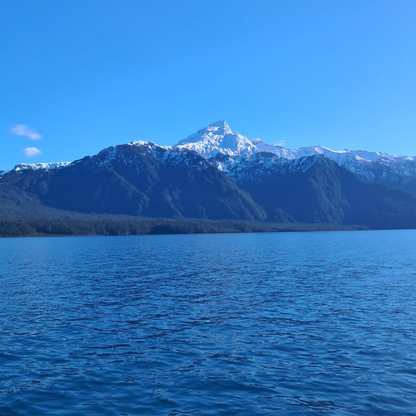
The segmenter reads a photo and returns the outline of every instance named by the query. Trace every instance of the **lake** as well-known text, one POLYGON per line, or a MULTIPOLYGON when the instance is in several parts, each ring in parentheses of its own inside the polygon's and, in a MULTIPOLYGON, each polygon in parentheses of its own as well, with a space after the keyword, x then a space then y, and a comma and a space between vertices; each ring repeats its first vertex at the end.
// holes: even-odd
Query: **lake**
POLYGON ((416 231, 362 231, 355 232, 288 233, 98 237, 0 239, 0 415, 178 415, 182 414, 231 415, 416 415, 416 231))

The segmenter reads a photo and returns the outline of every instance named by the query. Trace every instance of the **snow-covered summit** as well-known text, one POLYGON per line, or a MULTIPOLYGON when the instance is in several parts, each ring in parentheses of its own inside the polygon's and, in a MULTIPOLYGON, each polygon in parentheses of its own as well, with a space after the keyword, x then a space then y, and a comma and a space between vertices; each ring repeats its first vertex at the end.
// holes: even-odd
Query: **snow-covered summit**
POLYGON ((220 120, 202 129, 185 139, 180 141, 175 147, 179 149, 186 149, 191 150, 199 154, 203 157, 208 159, 218 154, 219 153, 231 156, 239 156, 256 153, 257 149, 251 140, 231 130, 226 121, 220 120))
POLYGON ((217 122, 213 123, 206 127, 191 135, 185 139, 179 142, 178 145, 185 143, 192 143, 197 142, 204 139, 216 137, 219 139, 226 135, 233 135, 233 133, 229 126, 225 120, 218 120, 217 122))
POLYGON ((281 146, 269 144, 258 138, 254 139, 250 139, 236 132, 233 132, 226 121, 220 120, 202 129, 179 142, 176 147, 180 149, 186 148, 194 151, 206 158, 210 158, 215 156, 219 153, 226 154, 230 156, 238 156, 249 155, 260 152, 270 153, 282 158, 289 159, 297 159, 322 154, 339 163, 348 159, 352 159, 370 162, 381 161, 379 160, 390 161, 398 160, 407 161, 415 161, 416 157, 390 155, 385 153, 359 150, 333 150, 323 146, 311 146, 294 149, 287 149, 281 146))
POLYGON ((225 154, 231 156, 239 156, 250 155, 261 152, 270 153, 282 158, 289 159, 297 159, 321 154, 339 163, 349 160, 353 160, 369 162, 384 161, 388 162, 401 161, 416 161, 416 157, 390 155, 382 152, 372 152, 360 150, 333 150, 323 146, 312 146, 295 149, 287 149, 281 146, 269 144, 258 138, 254 139, 250 139, 236 132, 233 132, 226 121, 220 120, 182 140, 175 147, 181 149, 186 148, 194 151, 206 158, 210 158, 215 156, 219 153, 225 154))
POLYGON ((295 149, 288 149, 281 146, 269 144, 259 139, 250 139, 236 132, 233 132, 226 122, 220 120, 179 142, 175 147, 180 150, 187 149, 195 152, 215 165, 222 171, 233 176, 244 175, 247 167, 253 163, 257 163, 261 160, 265 169, 288 161, 295 161, 313 156, 323 155, 366 180, 375 180, 378 176, 381 181, 387 176, 416 177, 416 157, 390 155, 385 153, 359 150, 333 150, 323 146, 312 146, 295 149), (281 162, 267 160, 276 158, 281 162), (258 155, 264 155, 259 160, 258 155))

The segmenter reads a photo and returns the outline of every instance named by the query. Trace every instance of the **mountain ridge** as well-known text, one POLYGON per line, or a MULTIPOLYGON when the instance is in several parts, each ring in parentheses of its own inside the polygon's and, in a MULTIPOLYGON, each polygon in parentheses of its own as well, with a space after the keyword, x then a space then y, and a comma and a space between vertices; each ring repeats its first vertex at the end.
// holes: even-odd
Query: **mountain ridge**
MULTIPOLYGON (((219 120, 191 135, 172 146, 162 146, 150 141, 139 140, 128 143, 127 145, 152 145, 168 150, 190 150, 209 160, 214 158, 219 154, 227 155, 230 159, 241 158, 248 160, 254 155, 260 153, 267 153, 283 159, 294 160, 321 154, 341 165, 365 179, 371 180, 375 178, 374 170, 385 168, 390 168, 393 174, 405 177, 416 177, 416 156, 391 155, 383 152, 371 152, 364 150, 333 150, 323 146, 311 146, 294 149, 288 149, 281 146, 269 144, 258 138, 250 139, 232 130, 225 120, 219 120)), ((30 164, 22 163, 15 166, 13 170, 38 169, 52 169, 64 167, 72 162, 56 162, 54 163, 40 163, 30 164)), ((220 170, 226 171, 226 167, 220 165, 220 170)))
MULTIPOLYGON (((270 146, 257 139, 252 140, 232 131, 226 122, 219 121, 182 140, 175 146, 160 146, 150 141, 139 141, 107 147, 95 155, 85 157, 70 163, 19 165, 14 169, 0 175, 0 185, 5 187, 3 203, 10 214, 12 205, 6 200, 8 195, 29 210, 35 205, 41 210, 41 206, 67 211, 95 214, 127 215, 166 218, 188 218, 361 225, 377 228, 416 228, 416 177, 413 173, 413 158, 404 158, 405 165, 396 166, 397 158, 387 158, 381 154, 366 156, 369 160, 343 152, 335 153, 321 147, 313 147, 306 151, 281 155, 268 151, 270 146)), ((275 146, 278 153, 283 151, 281 147, 275 146)))
POLYGON ((86 213, 101 213, 173 218, 196 218, 264 220, 265 216, 263 208, 257 205, 247 193, 239 188, 234 182, 196 153, 167 149, 146 143, 138 145, 120 145, 107 148, 93 156, 88 156, 59 169, 29 170, 12 171, 2 177, 2 181, 37 196, 42 203, 53 208, 86 213))

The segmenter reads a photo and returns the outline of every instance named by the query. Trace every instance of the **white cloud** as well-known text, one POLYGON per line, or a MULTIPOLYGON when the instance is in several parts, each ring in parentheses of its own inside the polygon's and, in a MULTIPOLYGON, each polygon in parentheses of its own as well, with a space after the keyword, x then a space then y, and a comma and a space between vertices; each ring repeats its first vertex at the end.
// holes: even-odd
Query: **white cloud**
POLYGON ((42 136, 26 125, 22 124, 17 124, 12 127, 9 131, 11 133, 20 136, 24 136, 30 139, 31 140, 39 140, 43 137, 42 136))
POLYGON ((42 154, 41 150, 35 147, 28 147, 23 150, 24 154, 28 157, 35 157, 41 154, 42 154))
POLYGON ((280 147, 284 146, 285 142, 283 139, 282 141, 274 142, 273 144, 276 146, 282 146, 280 147))

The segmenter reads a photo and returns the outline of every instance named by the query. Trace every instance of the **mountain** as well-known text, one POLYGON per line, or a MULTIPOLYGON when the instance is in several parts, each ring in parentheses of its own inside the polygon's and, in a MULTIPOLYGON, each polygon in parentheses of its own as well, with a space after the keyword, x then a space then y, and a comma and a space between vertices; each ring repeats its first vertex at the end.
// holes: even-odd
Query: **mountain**
POLYGON ((287 161, 283 164, 277 164, 268 167, 267 175, 264 175, 263 165, 254 166, 237 182, 240 187, 249 193, 257 203, 263 206, 270 221, 279 221, 282 211, 299 222, 306 223, 328 223, 349 225, 354 224, 366 225, 372 228, 416 228, 416 199, 412 196, 401 191, 390 189, 382 185, 367 183, 361 180, 354 174, 321 154, 296 160, 287 161))
POLYGON ((135 142, 130 144, 115 146, 105 149, 93 157, 87 157, 64 166, 56 165, 52 168, 40 169, 15 169, 4 175, 1 181, 35 196, 47 206, 59 209, 88 213, 97 213, 118 214, 173 218, 196 218, 262 220, 266 218, 263 208, 257 204, 228 177, 195 153, 162 147, 149 142, 135 142))
POLYGON ((0 173, 0 188, 5 196, 0 202, 0 213, 35 209, 40 212, 45 209, 86 213, 117 214, 147 217, 225 219, 258 221, 318 223, 368 226, 374 228, 416 228, 416 189, 415 158, 360 151, 335 151, 319 146, 293 150, 267 144, 258 139, 250 139, 232 131, 226 122, 218 121, 183 140, 175 146, 159 146, 151 142, 139 141, 107 148, 97 154, 69 163, 17 165, 12 171, 0 173))
POLYGON ((226 122, 221 120, 208 126, 178 143, 176 147, 180 149, 192 150, 208 160, 219 169, 235 179, 244 176, 252 161, 256 162, 256 154, 265 153, 269 155, 269 159, 264 162, 265 167, 284 161, 294 161, 308 157, 319 155, 323 155, 355 174, 366 182, 383 184, 387 186, 405 191, 416 196, 416 157, 389 155, 385 153, 356 150, 345 150, 335 151, 322 146, 314 146, 295 149, 286 149, 280 146, 270 145, 258 139, 251 140, 240 134, 232 131, 226 122))
POLYGON ((215 123, 214 123, 183 140, 178 143, 175 147, 181 150, 186 149, 193 151, 197 153, 206 159, 210 159, 220 153, 230 156, 246 156, 258 152, 258 150, 253 142, 249 139, 237 133, 233 132, 225 121, 221 120, 215 123))

